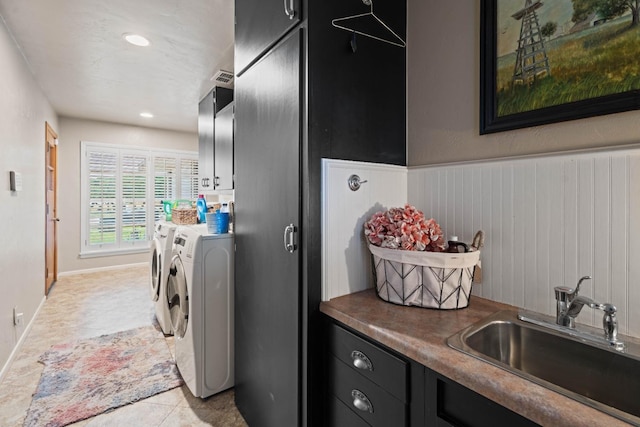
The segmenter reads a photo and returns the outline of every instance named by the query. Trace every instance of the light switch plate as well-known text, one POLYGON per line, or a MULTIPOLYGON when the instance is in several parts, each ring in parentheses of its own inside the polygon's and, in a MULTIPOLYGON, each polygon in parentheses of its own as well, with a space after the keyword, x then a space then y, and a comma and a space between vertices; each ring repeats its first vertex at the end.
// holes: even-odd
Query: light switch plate
POLYGON ((13 171, 10 171, 10 190, 13 191, 22 191, 22 177, 21 173, 13 171))

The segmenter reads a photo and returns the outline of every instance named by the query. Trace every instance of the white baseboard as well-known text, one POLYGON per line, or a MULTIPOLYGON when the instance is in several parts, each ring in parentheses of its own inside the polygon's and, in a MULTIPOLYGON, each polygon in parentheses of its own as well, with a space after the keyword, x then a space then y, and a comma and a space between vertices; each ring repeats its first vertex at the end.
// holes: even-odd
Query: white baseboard
POLYGON ((13 361, 17 355, 30 331, 43 306, 46 301, 46 296, 43 297, 31 320, 23 332, 6 362, 0 371, 0 384, 4 379, 4 378, 8 372, 11 365, 13 361))
POLYGON ((149 263, 145 262, 136 263, 120 265, 103 267, 93 268, 89 269, 77 270, 62 272, 58 273, 58 277, 72 276, 74 275, 91 273, 122 269, 126 269, 134 267, 139 267, 148 266, 149 263))

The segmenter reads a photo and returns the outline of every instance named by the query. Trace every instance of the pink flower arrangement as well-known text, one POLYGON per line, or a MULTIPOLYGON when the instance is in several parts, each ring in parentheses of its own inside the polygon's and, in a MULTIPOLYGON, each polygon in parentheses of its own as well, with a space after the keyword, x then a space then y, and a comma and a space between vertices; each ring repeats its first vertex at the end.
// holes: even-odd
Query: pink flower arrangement
POLYGON ((377 246, 395 249, 439 252, 444 250, 445 244, 442 231, 438 223, 433 219, 426 219, 423 213, 411 205, 407 204, 402 208, 392 208, 384 212, 380 211, 374 214, 369 221, 364 222, 364 233, 369 242, 377 246))

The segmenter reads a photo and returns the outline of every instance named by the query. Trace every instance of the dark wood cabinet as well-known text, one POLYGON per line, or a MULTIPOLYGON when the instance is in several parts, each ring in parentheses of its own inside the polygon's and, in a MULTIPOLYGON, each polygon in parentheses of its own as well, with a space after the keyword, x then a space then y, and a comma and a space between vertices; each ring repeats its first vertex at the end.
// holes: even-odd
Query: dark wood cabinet
POLYGON ((328 334, 328 348, 333 357, 356 370, 359 374, 374 383, 379 385, 402 402, 407 402, 408 364, 404 359, 400 358, 389 352, 334 323, 330 323, 328 334))
POLYGON ((236 404, 250 426, 296 426, 300 421, 299 380, 301 375, 300 348, 301 313, 299 229, 300 221, 301 86, 297 83, 301 76, 301 35, 296 31, 272 50, 258 63, 236 79, 236 152, 235 243, 235 388, 236 404))
POLYGON ((424 393, 424 367, 351 330, 345 326, 327 319, 325 329, 325 357, 324 362, 326 377, 325 397, 327 418, 327 425, 337 427, 347 427, 360 424, 371 426, 411 426, 424 424, 424 408, 422 404, 424 393))
POLYGON ((327 426, 335 427, 366 426, 397 426, 426 427, 441 426, 492 427, 497 425, 530 427, 536 424, 508 409, 427 368, 328 318, 325 325, 325 405, 327 416, 327 426))
POLYGON ((290 30, 300 23, 302 17, 301 0, 235 0, 235 72, 239 77, 246 69, 250 65, 290 30))
POLYGON ((234 116, 234 103, 232 102, 217 113, 215 117, 214 124, 214 190, 232 190, 234 187, 234 169, 233 150, 234 132, 233 128, 234 116))
MULTIPOLYGON (((389 426, 407 426, 408 404, 379 385, 363 376, 359 370, 350 364, 346 364, 335 357, 329 357, 329 364, 330 374, 329 389, 332 397, 337 398, 369 425, 382 427, 389 426)), ((347 423, 339 423, 336 427, 342 426, 349 427, 347 423)), ((377 370, 385 370, 386 366, 379 366, 377 370)))
POLYGON ((487 427, 503 426, 518 427, 530 427, 537 426, 537 424, 485 397, 425 367, 426 379, 426 393, 425 410, 427 417, 425 426, 454 426, 487 427))
MULTIPOLYGON (((199 177, 199 188, 201 192, 219 189, 224 189, 216 187, 216 176, 219 176, 218 183, 221 175, 218 175, 215 168, 216 148, 216 140, 215 123, 216 115, 233 100, 233 90, 221 87, 214 87, 199 103, 198 125, 199 151, 198 173, 199 177)), ((223 158, 223 153, 218 163, 226 162, 227 166, 232 170, 233 158, 223 158)), ((230 176, 223 175, 225 182, 231 182, 232 189, 232 172, 230 176)), ((222 172, 227 173, 227 170, 223 168, 222 172)))
MULTIPOLYGON (((370 10, 359 0, 328 2, 310 2, 306 0, 236 0, 235 81, 235 148, 236 318, 236 404, 251 426, 305 426, 326 425, 322 393, 322 322, 319 310, 321 295, 321 166, 323 158, 376 162, 406 165, 405 103, 406 50, 371 39, 359 39, 356 53, 351 48, 351 34, 331 26, 332 19, 370 10)), ((403 36, 406 23, 406 1, 376 0, 376 15, 385 17, 403 36)), ((338 400, 335 413, 341 413, 344 408, 338 400)))

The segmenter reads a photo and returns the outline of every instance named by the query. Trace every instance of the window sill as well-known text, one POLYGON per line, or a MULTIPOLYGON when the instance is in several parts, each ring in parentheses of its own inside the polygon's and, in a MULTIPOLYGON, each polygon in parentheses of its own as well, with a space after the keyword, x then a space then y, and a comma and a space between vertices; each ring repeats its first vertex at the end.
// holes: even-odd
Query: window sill
POLYGON ((122 249, 113 249, 90 251, 82 251, 79 255, 80 259, 94 258, 112 256, 124 255, 144 253, 149 252, 151 246, 144 246, 146 247, 141 247, 122 249))

